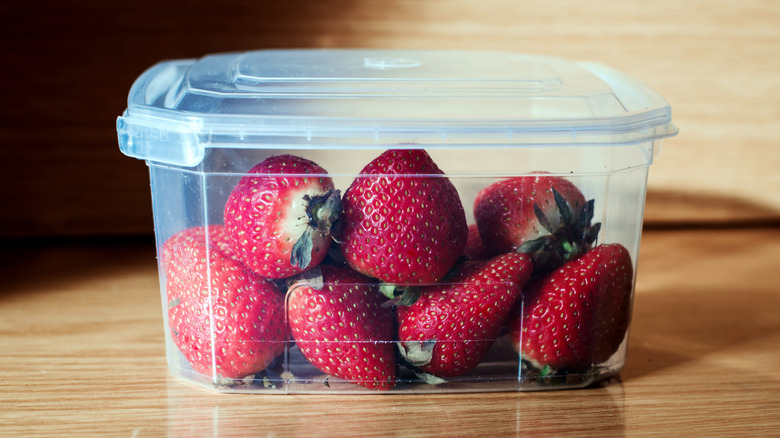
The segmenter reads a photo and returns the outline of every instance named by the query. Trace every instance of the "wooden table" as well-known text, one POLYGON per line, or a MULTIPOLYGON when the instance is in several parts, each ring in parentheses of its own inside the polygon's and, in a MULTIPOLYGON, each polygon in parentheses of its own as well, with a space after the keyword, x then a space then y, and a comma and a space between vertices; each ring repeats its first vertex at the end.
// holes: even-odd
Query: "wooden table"
POLYGON ((777 284, 780 255, 780 228, 645 231, 640 260, 634 315, 626 367, 619 378, 589 389, 553 392, 438 395, 217 395, 173 378, 167 371, 154 249, 150 242, 109 244, 6 245, 2 249, 0 295, 0 436, 66 435, 151 436, 319 436, 336 435, 471 436, 478 435, 581 436, 646 435, 666 436, 780 435, 780 289, 777 284))

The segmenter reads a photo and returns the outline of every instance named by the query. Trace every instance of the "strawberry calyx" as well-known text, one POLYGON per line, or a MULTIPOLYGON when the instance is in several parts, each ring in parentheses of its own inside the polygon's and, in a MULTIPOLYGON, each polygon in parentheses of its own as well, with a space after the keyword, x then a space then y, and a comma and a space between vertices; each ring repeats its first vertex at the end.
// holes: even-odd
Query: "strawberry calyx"
POLYGON ((416 286, 404 286, 387 283, 382 283, 379 287, 379 291, 390 300, 382 304, 384 307, 397 306, 410 306, 417 302, 420 297, 422 292, 420 287, 416 286))
POLYGON ((540 377, 544 378, 555 374, 555 370, 547 364, 546 364, 539 370, 540 377))
POLYGON ((446 382, 446 380, 442 378, 426 372, 413 368, 412 370, 417 377, 424 383, 430 385, 438 385, 446 382))
POLYGON ((594 214, 594 199, 587 201, 575 217, 565 199, 557 190, 552 188, 557 211, 561 218, 558 228, 553 227, 549 219, 538 204, 534 204, 534 213, 539 223, 549 234, 523 243, 518 247, 517 252, 527 254, 532 257, 536 273, 542 273, 551 271, 574 259, 579 257, 592 248, 596 241, 601 227, 600 223, 591 224, 594 214))
POLYGON ((303 272, 287 279, 282 280, 284 283, 284 287, 280 287, 280 290, 287 290, 288 292, 299 285, 304 285, 315 290, 322 290, 324 286, 324 279, 322 271, 319 266, 303 272))
POLYGON ((213 378, 212 384, 217 387, 222 387, 227 388, 239 386, 248 386, 252 384, 256 377, 256 374, 251 374, 244 377, 240 379, 225 377, 219 374, 213 378))
POLYGON ((331 234, 331 230, 340 217, 342 212, 341 195, 339 190, 331 189, 320 195, 306 195, 302 198, 306 204, 305 211, 308 219, 306 228, 299 239, 294 244, 291 252, 290 263, 303 269, 307 268, 310 264, 312 259, 313 243, 313 232, 317 232, 324 236, 331 234))
POLYGON ((579 375, 579 373, 571 373, 564 370, 559 370, 552 367, 548 364, 541 365, 533 361, 523 358, 521 362, 521 371, 524 381, 530 381, 547 386, 551 386, 564 384, 579 375))
POLYGON ((528 372, 526 374, 530 377, 532 376, 538 378, 545 378, 556 375, 559 371, 548 364, 542 364, 536 361, 521 354, 522 364, 523 370, 528 372))
POLYGON ((340 216, 342 208, 341 195, 340 190, 330 189, 321 195, 310 196, 306 195, 302 198, 307 202, 306 213, 309 220, 308 225, 313 229, 325 234, 329 233, 333 225, 340 216))
POLYGON ((400 353, 408 365, 415 367, 419 367, 424 366, 431 362, 433 356, 433 352, 436 342, 435 338, 423 341, 416 341, 396 342, 400 353))
POLYGON ((424 383, 431 385, 436 385, 446 383, 446 380, 442 378, 419 369, 429 364, 433 358, 433 352, 436 342, 435 338, 422 341, 414 341, 396 342, 400 354, 404 362, 411 371, 424 383))
POLYGON ((182 297, 177 297, 168 302, 168 310, 169 310, 181 304, 182 299, 180 298, 182 297))

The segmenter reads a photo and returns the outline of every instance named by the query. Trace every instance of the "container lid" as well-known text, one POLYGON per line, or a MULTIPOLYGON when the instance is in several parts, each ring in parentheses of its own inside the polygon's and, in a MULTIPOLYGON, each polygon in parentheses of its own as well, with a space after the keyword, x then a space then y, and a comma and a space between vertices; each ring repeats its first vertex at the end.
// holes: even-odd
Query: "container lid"
POLYGON ((200 59, 161 62, 143 73, 131 87, 126 112, 116 120, 120 149, 129 156, 183 166, 196 166, 203 158, 207 149, 224 147, 271 148, 353 148, 380 147, 403 142, 424 142, 427 147, 531 146, 630 145, 674 135, 678 131, 671 121, 671 107, 659 94, 637 80, 601 64, 569 61, 557 58, 505 52, 354 50, 274 50, 210 55, 200 59))

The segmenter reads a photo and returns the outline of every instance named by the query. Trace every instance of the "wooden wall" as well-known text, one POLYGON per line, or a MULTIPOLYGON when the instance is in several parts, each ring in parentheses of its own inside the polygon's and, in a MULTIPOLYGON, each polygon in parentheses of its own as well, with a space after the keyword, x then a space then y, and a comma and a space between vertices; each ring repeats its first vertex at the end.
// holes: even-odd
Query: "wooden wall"
POLYGON ((146 164, 120 154, 116 143, 115 118, 124 110, 129 86, 144 69, 162 59, 197 57, 212 52, 275 48, 322 47, 369 47, 447 49, 501 49, 604 62, 649 83, 669 100, 681 135, 667 141, 651 170, 646 218, 647 225, 777 224, 780 216, 780 3, 772 0, 544 1, 504 0, 342 0, 166 1, 137 0, 130 2, 41 0, 34 2, 2 2, 0 31, 2 100, 0 107, 0 238, 98 235, 103 236, 148 234, 153 231, 146 164))

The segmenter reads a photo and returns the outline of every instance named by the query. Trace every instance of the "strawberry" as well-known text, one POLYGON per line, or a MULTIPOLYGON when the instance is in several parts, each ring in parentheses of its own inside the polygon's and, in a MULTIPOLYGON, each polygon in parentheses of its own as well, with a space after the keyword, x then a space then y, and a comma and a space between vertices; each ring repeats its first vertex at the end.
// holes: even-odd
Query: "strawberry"
POLYGON ((174 342, 196 372, 210 376, 217 384, 230 384, 232 379, 240 379, 263 370, 284 350, 286 329, 284 323, 283 295, 274 284, 251 271, 238 261, 230 246, 227 234, 223 226, 189 228, 174 235, 163 244, 162 261, 165 271, 168 306, 168 323, 174 342))
POLYGON ((449 377, 464 374, 476 367, 500 333, 513 306, 532 271, 532 263, 526 254, 508 253, 486 261, 465 261, 455 267, 452 276, 440 284, 420 287, 420 298, 411 306, 397 306, 399 345, 402 354, 410 364, 429 374, 439 377, 449 377))
POLYGON ((340 196, 326 170, 310 160, 290 155, 276 155, 268 158, 255 166, 238 182, 226 202, 224 220, 232 245, 241 261, 260 275, 274 279, 286 278, 318 265, 326 255, 331 242, 331 227, 341 213, 340 196))
POLYGON ((370 389, 387 390, 394 386, 396 373, 393 318, 390 308, 382 306, 383 297, 377 292, 377 282, 346 267, 321 264, 321 284, 305 281, 293 284, 288 293, 288 323, 297 346, 306 359, 323 373, 343 379, 370 389))
POLYGON ((593 200, 587 202, 579 189, 569 181, 560 177, 543 175, 508 178, 482 189, 475 199, 474 212, 480 235, 488 252, 494 254, 515 251, 532 254, 538 272, 549 271, 581 255, 591 247, 600 228, 600 224, 591 225, 593 214, 593 200))
POLYGON ((482 241, 476 224, 472 224, 468 226, 468 233, 467 242, 462 255, 467 259, 472 260, 486 260, 490 258, 490 256, 482 241))
POLYGON ((467 238, 467 228, 465 215, 457 190, 424 150, 387 150, 367 165, 346 191, 343 198, 343 218, 342 249, 347 262, 356 271, 388 283, 401 284, 433 283, 442 278, 462 254, 467 238))
POLYGON ((604 362, 618 349, 624 338, 629 325, 631 298, 633 283, 633 269, 629 253, 621 244, 598 245, 579 258, 530 283, 522 300, 522 312, 515 313, 511 322, 511 334, 515 348, 527 362, 545 375, 559 371, 572 372, 586 371, 593 364, 604 362))

